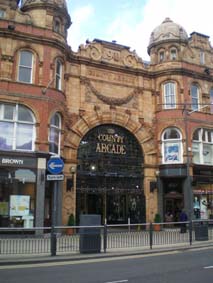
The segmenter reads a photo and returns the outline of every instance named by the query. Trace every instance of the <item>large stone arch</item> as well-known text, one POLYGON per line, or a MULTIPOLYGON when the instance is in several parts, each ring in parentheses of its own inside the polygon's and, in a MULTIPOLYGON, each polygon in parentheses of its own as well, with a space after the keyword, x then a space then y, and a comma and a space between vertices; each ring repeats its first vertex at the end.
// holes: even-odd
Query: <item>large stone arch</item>
POLYGON ((77 150, 81 140, 84 135, 90 130, 95 127, 99 125, 106 124, 114 124, 125 128, 135 136, 139 143, 141 147, 144 154, 144 162, 147 164, 154 165, 156 156, 156 149, 154 135, 154 131, 153 126, 146 124, 143 119, 133 119, 129 113, 123 113, 115 111, 101 112, 97 110, 92 113, 80 113, 80 118, 73 126, 70 131, 66 136, 65 147, 67 147, 66 154, 66 158, 72 160, 72 162, 77 159, 77 150))
MULTIPOLYGON (((157 159, 156 140, 154 135, 155 129, 151 124, 145 123, 143 118, 136 118, 131 115, 130 111, 122 112, 116 111, 116 109, 112 109, 109 111, 101 112, 99 108, 95 106, 95 112, 90 112, 80 111, 78 120, 69 130, 66 134, 64 146, 65 168, 65 176, 69 177, 73 167, 75 169, 78 163, 77 158, 78 149, 82 138, 91 130, 99 125, 108 124, 112 124, 120 126, 132 133, 141 147, 144 159, 144 192, 146 196, 146 218, 149 222, 153 213, 154 206, 156 206, 157 198, 157 194, 150 194, 149 186, 151 181, 156 178, 155 174, 156 170, 156 157, 157 159)), ((66 223, 68 214, 76 212, 76 189, 69 192, 66 191, 66 185, 64 186, 63 201, 63 223, 66 223)), ((76 173, 73 182, 75 188, 76 180, 76 173)))

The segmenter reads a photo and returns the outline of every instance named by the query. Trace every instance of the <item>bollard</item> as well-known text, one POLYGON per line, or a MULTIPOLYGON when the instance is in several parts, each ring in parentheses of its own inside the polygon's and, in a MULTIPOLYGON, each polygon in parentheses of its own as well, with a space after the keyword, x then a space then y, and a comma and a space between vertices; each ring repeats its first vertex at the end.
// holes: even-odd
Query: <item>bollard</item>
POLYGON ((152 249, 153 243, 153 225, 151 222, 150 224, 149 234, 150 238, 150 249, 152 249))
POLYGON ((107 245, 107 226, 105 223, 104 228, 104 253, 106 253, 107 245))
POLYGON ((54 230, 54 227, 52 227, 51 232, 51 256, 56 256, 56 249, 57 241, 56 234, 54 230))

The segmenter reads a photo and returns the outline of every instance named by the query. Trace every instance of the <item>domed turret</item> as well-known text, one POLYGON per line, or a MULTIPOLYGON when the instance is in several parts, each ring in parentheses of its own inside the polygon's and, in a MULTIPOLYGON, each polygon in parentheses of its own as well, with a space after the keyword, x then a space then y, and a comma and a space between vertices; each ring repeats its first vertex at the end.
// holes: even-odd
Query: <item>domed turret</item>
POLYGON ((68 11, 66 0, 22 0, 22 4, 21 9, 24 12, 30 13, 31 16, 34 24, 43 28, 47 28, 52 30, 59 34, 65 38, 67 34, 67 31, 71 24, 71 19, 69 14, 68 11))
POLYGON ((151 34, 148 49, 148 54, 150 54, 150 49, 158 44, 165 42, 172 41, 176 41, 180 42, 181 41, 185 42, 188 40, 188 36, 184 28, 181 26, 173 22, 170 18, 166 18, 162 23, 162 24, 155 28, 151 34))

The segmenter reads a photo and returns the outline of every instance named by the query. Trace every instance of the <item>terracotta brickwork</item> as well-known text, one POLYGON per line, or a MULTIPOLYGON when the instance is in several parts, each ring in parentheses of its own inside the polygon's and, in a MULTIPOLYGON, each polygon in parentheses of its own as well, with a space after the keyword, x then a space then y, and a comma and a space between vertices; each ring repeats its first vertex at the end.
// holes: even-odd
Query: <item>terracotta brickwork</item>
POLYGON ((192 135, 195 129, 202 126, 212 129, 213 125, 212 114, 208 111, 196 113, 188 123, 188 132, 186 137, 184 118, 183 114, 184 104, 191 103, 190 86, 194 82, 200 87, 200 100, 202 104, 210 104, 209 90, 213 87, 213 65, 212 54, 213 50, 206 36, 194 33, 188 39, 185 34, 180 39, 172 38, 159 42, 153 37, 149 44, 150 64, 146 63, 133 51, 128 47, 111 42, 96 40, 80 45, 78 52, 72 52, 66 41, 66 31, 72 22, 63 1, 52 1, 47 5, 42 6, 43 1, 25 1, 22 10, 12 8, 0 2, 0 8, 5 9, 5 18, 0 19, 0 101, 6 103, 18 103, 28 106, 36 116, 36 151, 48 153, 49 144, 48 137, 50 118, 54 112, 60 112, 63 118, 62 125, 61 154, 65 162, 63 191, 62 198, 62 211, 63 225, 67 220, 67 215, 76 210, 76 174, 74 178, 74 190, 66 192, 66 178, 70 177, 70 168, 77 165, 77 153, 81 139, 92 129, 99 125, 108 124, 118 125, 130 131, 136 138, 141 147, 144 157, 144 189, 146 201, 146 221, 152 221, 159 207, 158 191, 150 192, 150 180, 156 180, 156 173, 162 163, 162 132, 168 127, 176 127, 181 131, 183 138, 183 163, 186 163, 187 154, 185 142, 187 137, 191 148, 192 135), (17 79, 18 72, 19 50, 31 50, 34 55, 32 84, 19 83, 17 79), (164 110, 164 84, 167 80, 176 83, 176 101, 178 108, 164 110), (61 90, 56 90, 54 79, 56 72, 55 63, 59 57, 63 65, 61 90), (61 32, 54 32, 54 20, 57 16, 61 21, 61 32), (201 65, 200 52, 205 50, 205 62, 201 65), (164 55, 163 60, 159 61, 159 51, 164 55), (171 60, 171 50, 175 50, 175 57, 171 60), (59 5, 58 15, 54 5, 59 5))

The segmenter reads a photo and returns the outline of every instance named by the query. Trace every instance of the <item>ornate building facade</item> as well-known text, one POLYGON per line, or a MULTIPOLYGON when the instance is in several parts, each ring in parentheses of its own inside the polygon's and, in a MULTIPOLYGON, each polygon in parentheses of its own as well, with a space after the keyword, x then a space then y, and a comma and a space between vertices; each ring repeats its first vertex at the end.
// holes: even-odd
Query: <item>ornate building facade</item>
POLYGON ((23 0, 21 4, 16 0, 5 1, 0 0, 0 190, 0 226, 23 225, 41 226, 50 224, 52 207, 54 181, 47 181, 47 161, 53 156, 60 156, 64 162, 64 181, 57 181, 57 224, 66 224, 68 216, 74 212, 78 221, 80 213, 101 214, 103 223, 127 223, 128 219, 135 223, 153 221, 155 214, 159 211, 163 222, 166 211, 172 213, 175 221, 179 221, 179 212, 184 208, 190 218, 211 218, 213 214, 213 51, 208 36, 194 32, 189 37, 184 28, 167 18, 152 32, 148 45, 149 63, 145 62, 133 51, 129 47, 98 39, 80 45, 77 52, 73 52, 67 41, 67 31, 71 24, 65 0, 23 0))

